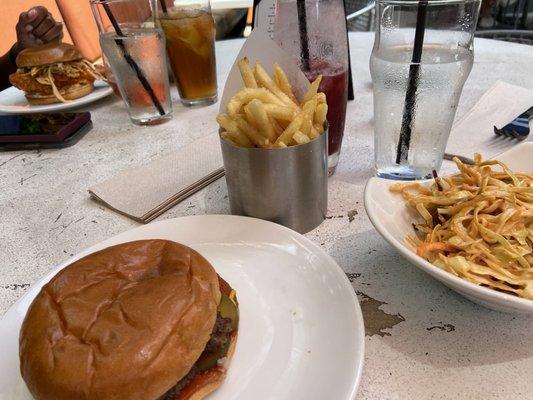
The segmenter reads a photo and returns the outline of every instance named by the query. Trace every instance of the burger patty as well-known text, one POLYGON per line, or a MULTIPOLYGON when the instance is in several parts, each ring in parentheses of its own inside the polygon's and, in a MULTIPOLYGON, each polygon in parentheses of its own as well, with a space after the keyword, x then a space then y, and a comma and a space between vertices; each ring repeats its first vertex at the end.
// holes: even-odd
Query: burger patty
MULTIPOLYGON (((201 356, 208 353, 218 353, 229 340, 232 331, 231 324, 231 319, 222 317, 218 312, 216 321, 210 338, 201 356)), ((159 400, 175 400, 182 390, 198 375, 204 371, 200 370, 195 364, 186 376, 184 377, 159 400)))
POLYGON ((232 332, 231 323, 232 322, 230 318, 224 318, 218 312, 216 320, 210 339, 206 345, 204 352, 209 353, 216 353, 220 351, 223 347, 230 339, 230 333, 232 332))

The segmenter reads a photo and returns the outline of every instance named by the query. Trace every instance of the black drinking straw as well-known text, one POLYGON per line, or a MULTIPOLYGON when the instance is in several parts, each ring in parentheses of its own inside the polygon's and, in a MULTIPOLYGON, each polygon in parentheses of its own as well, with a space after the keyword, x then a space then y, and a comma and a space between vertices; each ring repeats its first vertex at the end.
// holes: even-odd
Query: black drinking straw
MULTIPOLYGON (((122 39, 116 37, 115 41, 117 45, 121 50, 125 59, 130 66, 135 72, 138 78, 142 85, 149 95, 154 105, 162 116, 165 115, 165 112, 143 72, 133 58, 131 57, 126 49, 122 39)), ((104 2, 102 5, 115 30, 116 34, 121 37, 124 37, 123 33, 112 12, 108 4, 104 2)))
POLYGON ((309 53, 308 34, 307 30, 306 11, 306 7, 305 0, 297 0, 297 11, 298 19, 299 33, 301 48, 301 57, 303 62, 304 70, 308 71, 310 70, 309 53))
POLYGON ((417 8, 417 15, 414 44, 412 58, 409 70, 408 86, 405 97, 403 116, 399 140, 397 147, 396 162, 398 165, 403 161, 407 161, 410 144, 412 129, 412 122, 416 104, 416 96, 424 38, 428 0, 419 0, 417 8))
POLYGON ((160 0, 161 7, 164 14, 166 15, 168 11, 167 12, 166 0, 160 0))

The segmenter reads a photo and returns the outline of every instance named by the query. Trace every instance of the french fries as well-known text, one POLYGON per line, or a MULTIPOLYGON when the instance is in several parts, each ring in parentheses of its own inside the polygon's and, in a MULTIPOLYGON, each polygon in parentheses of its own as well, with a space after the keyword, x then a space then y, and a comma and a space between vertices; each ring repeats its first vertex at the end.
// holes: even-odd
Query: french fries
POLYGON ((274 144, 278 145, 281 143, 288 145, 291 141, 295 133, 299 130, 304 118, 304 114, 302 111, 287 127, 278 138, 274 144))
POLYGON ((309 136, 311 132, 311 130, 313 126, 311 119, 311 118, 308 114, 304 112, 304 114, 302 122, 300 129, 301 133, 305 134, 305 135, 309 136))
POLYGON ((302 109, 309 117, 313 117, 314 114, 317 107, 317 101, 316 97, 317 96, 313 97, 303 105, 302 109))
POLYGON ((319 75, 311 84, 307 92, 304 97, 303 102, 304 104, 310 100, 317 95, 318 88, 320 84, 322 79, 322 75, 319 75))
POLYGON ((293 135, 293 139, 296 144, 304 144, 309 142, 310 140, 309 136, 305 134, 300 131, 298 131, 293 135))
POLYGON ((265 109, 268 115, 273 118, 281 120, 290 121, 294 118, 297 112, 294 109, 273 104, 265 104, 265 109))
POLYGON ((236 132, 223 132, 222 137, 227 140, 236 145, 243 147, 248 147, 246 148, 254 147, 253 143, 244 135, 238 131, 236 132))
POLYGON ((238 129, 236 122, 229 117, 225 114, 219 114, 216 119, 219 125, 227 132, 236 132, 238 129))
POLYGON ((276 63, 274 66, 274 79, 279 88, 295 103, 298 103, 293 93, 292 88, 285 73, 281 67, 276 63))
POLYGON ((226 113, 222 113, 217 116, 217 121, 222 130, 221 137, 236 146, 245 147, 280 148, 307 143, 316 138, 323 132, 328 108, 325 94, 318 91, 322 76, 318 77, 310 86, 302 101, 297 100, 286 74, 278 64, 274 64, 271 77, 259 62, 253 68, 247 58, 242 58, 237 64, 244 84, 243 88, 228 101, 226 108, 226 113))
POLYGON ((326 103, 321 103, 323 104, 318 104, 315 110, 314 115, 314 125, 319 127, 323 126, 326 120, 327 113, 328 109, 328 107, 326 103))
POLYGON ((255 73, 257 81, 264 87, 271 91, 277 97, 282 100, 284 104, 290 107, 297 108, 297 104, 288 97, 274 82, 259 63, 256 63, 255 69, 255 73))
POLYGON ((318 137, 321 133, 323 130, 323 126, 321 130, 316 128, 315 126, 312 126, 309 135, 310 139, 314 139, 318 137))
POLYGON ((237 125, 240 133, 248 137, 249 140, 259 147, 269 147, 270 143, 268 139, 264 137, 258 132, 256 128, 251 125, 243 118, 237 118, 237 125))
POLYGON ((273 126, 276 137, 276 138, 280 136, 284 129, 277 121, 277 120, 271 117, 269 117, 269 120, 272 125, 273 126))
POLYGON ((238 62, 238 66, 244 83, 246 88, 257 88, 258 86, 253 72, 250 66, 249 65, 248 59, 245 57, 238 62))
POLYGON ((274 131, 274 128, 270 122, 269 118, 265 110, 263 103, 257 99, 252 99, 245 107, 245 113, 249 121, 253 121, 261 134, 271 141, 275 141, 277 137, 274 131))

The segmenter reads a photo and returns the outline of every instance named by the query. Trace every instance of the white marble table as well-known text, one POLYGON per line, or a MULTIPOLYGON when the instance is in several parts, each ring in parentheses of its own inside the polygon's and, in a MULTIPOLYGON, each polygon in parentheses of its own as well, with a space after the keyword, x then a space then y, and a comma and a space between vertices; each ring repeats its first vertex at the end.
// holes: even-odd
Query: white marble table
MULTIPOLYGON (((367 333, 364 371, 358 399, 533 399, 533 320, 491 311, 475 305, 438 283, 403 260, 373 229, 363 209, 363 191, 365 182, 373 173, 372 96, 368 63, 373 37, 366 33, 352 33, 350 37, 356 100, 349 103, 344 145, 337 174, 329 181, 329 218, 319 227, 307 235, 333 256, 347 274, 361 300, 367 333)), ((88 108, 93 114, 94 129, 74 147, 56 151, 36 151, 0 153, 0 312, 4 312, 29 286, 58 263, 90 246, 138 224, 89 200, 86 188, 129 167, 147 163, 217 129, 214 118, 218 106, 192 110, 175 105, 173 122, 154 128, 137 128, 130 123, 121 102, 111 98, 88 108)), ((497 78, 533 89, 533 47, 486 40, 476 40, 475 64, 461 100, 458 115, 462 115, 497 78)), ((165 214, 162 219, 194 214, 229 212, 225 181, 221 179, 165 214)), ((469 138, 450 138, 455 145, 463 143, 464 156, 478 150, 490 157, 499 153, 511 144, 491 140, 490 135, 473 132, 469 138)), ((221 87, 242 42, 238 40, 218 43, 218 68, 221 87)))

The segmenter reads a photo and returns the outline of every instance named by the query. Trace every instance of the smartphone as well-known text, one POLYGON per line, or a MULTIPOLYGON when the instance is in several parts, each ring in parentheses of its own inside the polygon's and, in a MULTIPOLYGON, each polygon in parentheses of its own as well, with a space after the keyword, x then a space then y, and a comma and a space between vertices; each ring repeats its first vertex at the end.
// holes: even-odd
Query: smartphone
POLYGON ((0 149, 6 150, 23 149, 50 148, 60 148, 70 146, 74 144, 92 128, 91 117, 90 112, 82 112, 78 113, 29 114, 25 115, 0 115, 0 149))

